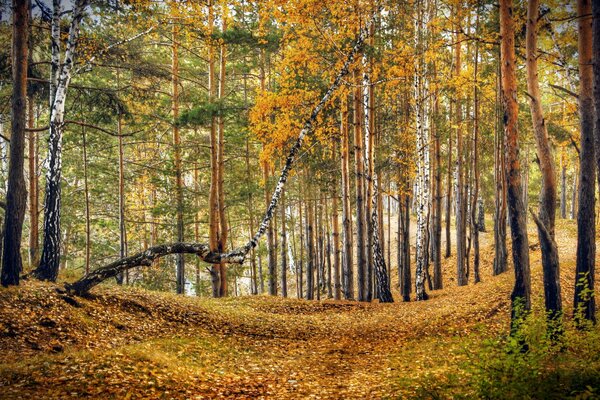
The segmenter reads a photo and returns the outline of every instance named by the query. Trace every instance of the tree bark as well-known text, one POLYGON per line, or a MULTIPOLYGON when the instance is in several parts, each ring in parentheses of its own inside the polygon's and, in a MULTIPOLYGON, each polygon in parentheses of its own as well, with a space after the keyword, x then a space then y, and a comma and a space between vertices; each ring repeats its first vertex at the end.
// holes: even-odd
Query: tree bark
MULTIPOLYGON (((333 292, 335 300, 341 300, 341 290, 342 286, 340 276, 341 278, 341 252, 339 236, 339 225, 338 202, 337 184, 334 183, 332 206, 333 249, 334 253, 333 272, 333 286, 334 290, 333 292)), ((336 153, 334 148, 333 154, 336 153)))
POLYGON ((505 146, 504 135, 501 131, 503 124, 501 117, 501 63, 498 63, 498 70, 497 88, 496 103, 496 111, 497 115, 495 119, 496 125, 495 133, 494 162, 495 198, 494 229, 494 262, 492 271, 493 275, 497 275, 507 271, 508 266, 507 261, 508 253, 506 243, 506 234, 507 216, 506 201, 505 146))
POLYGON ((62 139, 64 127, 64 117, 67 91, 70 83, 73 65, 79 39, 80 25, 89 0, 76 0, 72 10, 72 16, 64 59, 62 65, 58 69, 60 46, 60 1, 54 0, 55 8, 53 13, 52 34, 52 68, 50 94, 51 98, 50 121, 50 129, 47 165, 44 213, 44 238, 40 266, 32 273, 40 280, 56 281, 58 274, 61 250, 60 210, 61 206, 62 145, 62 139))
MULTIPOLYGON (((29 172, 29 221, 30 225, 29 238, 29 264, 32 269, 37 264, 39 257, 39 220, 38 216, 39 204, 38 173, 38 163, 39 159, 37 135, 36 132, 29 132, 28 139, 28 150, 29 158, 28 162, 29 172)), ((35 100, 33 95, 30 95, 28 102, 28 122, 29 128, 34 128, 34 106, 35 100)))
MULTIPOLYGON (((473 181, 474 183, 471 195, 471 232, 473 239, 474 260, 473 261, 474 283, 478 283, 481 281, 480 272, 479 230, 477 211, 477 206, 479 195, 479 116, 479 92, 478 88, 479 46, 477 41, 475 47, 474 74, 474 106, 473 135, 472 154, 473 152, 472 165, 473 181)), ((479 9, 477 9, 476 31, 478 30, 479 24, 479 9)))
POLYGON ((90 272, 91 250, 91 232, 90 209, 89 189, 88 178, 88 169, 87 146, 87 139, 86 135, 85 126, 82 126, 82 137, 83 159, 84 186, 85 206, 85 235, 86 239, 85 250, 85 274, 88 274, 90 272))
MULTIPOLYGON (((455 195, 456 211, 456 227, 457 283, 459 287, 468 284, 467 280, 465 264, 466 241, 464 206, 464 200, 463 195, 464 189, 463 174, 463 154, 462 119, 462 106, 460 96, 456 93, 455 108, 456 140, 456 191, 455 195)), ((455 69, 454 73, 455 77, 459 77, 461 72, 461 57, 462 35, 458 32, 455 48, 455 69)), ((462 5, 458 5, 457 14, 460 22, 462 5)))
MULTIPOLYGON (((179 116, 179 57, 178 53, 179 27, 176 21, 172 20, 172 27, 172 105, 173 125, 172 132, 174 155, 176 202, 177 211, 176 214, 176 237, 178 242, 184 242, 184 215, 182 167, 181 152, 181 141, 179 128, 177 120, 179 116)), ((177 294, 185 294, 185 259, 183 254, 176 254, 176 290, 177 294)))
MULTIPOLYGON (((356 213, 357 235, 357 264, 358 286, 358 301, 367 301, 367 276, 366 231, 366 221, 364 201, 365 185, 365 174, 363 156, 363 140, 361 114, 362 103, 360 87, 357 87, 354 92, 354 108, 353 113, 354 121, 354 136, 356 187, 356 213)), ((355 83, 358 79, 358 74, 355 69, 353 73, 355 83)))
POLYGON ((546 312, 549 319, 553 321, 560 317, 562 306, 559 270, 559 260, 558 251, 554 236, 557 193, 555 167, 548 138, 547 130, 541 104, 541 98, 538 78, 537 57, 537 22, 539 18, 539 0, 529 0, 528 7, 526 39, 527 69, 527 82, 533 126, 536 142, 536 146, 542 178, 538 217, 533 219, 538 227, 538 234, 542 255, 543 274, 546 312))
POLYGON ((576 321, 582 326, 582 320, 587 320, 595 323, 595 299, 593 295, 594 287, 595 259, 596 248, 595 239, 595 197, 596 161, 594 145, 594 123, 593 84, 592 17, 592 8, 590 0, 578 0, 577 4, 578 18, 578 42, 580 83, 579 94, 580 128, 581 133, 580 152, 579 199, 579 208, 577 218, 578 235, 574 303, 574 312, 576 321))
POLYGON ((12 7, 13 11, 12 44, 12 77, 13 85, 11 105, 11 130, 10 153, 6 202, 2 260, 1 282, 2 286, 19 285, 19 275, 22 270, 22 259, 20 250, 23 224, 27 200, 27 192, 24 174, 24 161, 27 103, 27 82, 30 2, 13 0, 12 7))
MULTIPOLYGON (((219 149, 216 114, 211 116, 210 131, 210 158, 211 176, 209 196, 209 245, 212 251, 218 251, 220 242, 219 239, 220 208, 219 197, 219 171, 218 153, 219 149)), ((208 47, 208 87, 209 103, 215 104, 218 95, 217 90, 215 67, 215 47, 211 40, 209 40, 208 47)), ((220 265, 212 265, 210 271, 213 297, 221 297, 220 272, 220 265)), ((208 0, 208 29, 210 33, 214 30, 214 0, 208 0)))
POLYGON ((281 224, 281 288, 281 293, 282 297, 287 297, 287 267, 288 269, 287 260, 287 234, 286 230, 285 191, 283 191, 281 195, 281 206, 280 204, 281 210, 280 214, 281 224))
MULTIPOLYGON (((217 114, 218 146, 217 156, 218 164, 217 178, 218 184, 219 224, 219 252, 223 253, 227 250, 228 228, 224 189, 224 171, 225 167, 224 150, 224 119, 221 111, 217 114)), ((223 41, 220 45, 219 78, 218 97, 221 103, 225 97, 226 83, 226 71, 227 49, 223 41)), ((219 264, 219 292, 221 297, 227 296, 228 289, 227 284, 227 267, 225 263, 219 264)), ((228 10, 226 3, 223 3, 222 20, 222 32, 226 32, 227 28, 228 10)))
POLYGON ((343 94, 341 108, 341 123, 340 127, 341 133, 341 165, 342 187, 342 215, 343 237, 343 255, 342 260, 343 288, 344 298, 347 300, 354 300, 353 252, 353 237, 351 225, 352 214, 350 206, 350 192, 349 161, 350 155, 349 150, 348 107, 347 96, 343 94))
POLYGON ((507 188, 512 244, 512 251, 515 274, 515 282, 511 297, 511 333, 515 334, 531 307, 530 294, 530 276, 528 239, 524 216, 525 212, 523 205, 519 159, 518 130, 517 116, 518 110, 514 32, 513 9, 512 0, 500 0, 500 33, 502 38, 501 44, 502 80, 502 98, 504 106, 504 120, 506 143, 506 153, 507 161, 506 172, 507 188))

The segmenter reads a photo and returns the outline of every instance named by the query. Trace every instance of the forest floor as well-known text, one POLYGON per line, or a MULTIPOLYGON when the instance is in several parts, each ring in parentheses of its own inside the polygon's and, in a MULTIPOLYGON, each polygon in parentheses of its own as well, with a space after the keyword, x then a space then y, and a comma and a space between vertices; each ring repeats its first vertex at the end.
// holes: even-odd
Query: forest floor
MULTIPOLYGON (((505 336, 509 327, 509 297, 513 280, 512 270, 497 277, 491 277, 492 233, 483 233, 482 238, 482 283, 462 287, 455 287, 453 258, 444 260, 445 289, 431 292, 429 301, 386 304, 325 300, 310 301, 262 296, 218 299, 201 299, 113 286, 97 287, 89 298, 70 298, 57 291, 58 285, 27 281, 20 287, 0 290, 0 398, 72 398, 263 398, 286 399, 321 398, 344 399, 473 397, 477 395, 468 384, 468 367, 477 355, 475 348, 484 341, 505 336)), ((563 295, 569 315, 572 301, 575 254, 575 224, 570 221, 560 221, 557 229, 561 260, 563 295)), ((539 310, 543 303, 540 260, 536 232, 530 227, 532 278, 535 308, 539 310)))

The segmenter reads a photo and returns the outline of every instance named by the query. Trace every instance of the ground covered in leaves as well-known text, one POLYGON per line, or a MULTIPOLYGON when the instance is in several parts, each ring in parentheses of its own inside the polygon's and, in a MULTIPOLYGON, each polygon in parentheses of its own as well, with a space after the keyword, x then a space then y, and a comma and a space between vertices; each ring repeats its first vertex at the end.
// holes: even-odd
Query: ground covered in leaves
MULTIPOLYGON (((481 362, 482 344, 501 338, 508 331, 509 297, 513 279, 512 271, 497 277, 491 277, 491 233, 483 234, 483 283, 458 288, 453 281, 454 265, 452 258, 445 260, 445 289, 431 293, 430 301, 416 303, 372 304, 327 300, 320 302, 262 296, 219 299, 182 298, 175 295, 108 286, 96 288, 89 298, 69 297, 60 290, 62 286, 28 281, 18 288, 0 289, 0 382, 2 398, 119 398, 182 398, 420 398, 475 397, 487 392, 471 383, 474 373, 469 366, 481 362)), ((573 294, 574 245, 573 236, 558 237, 561 254, 563 294, 568 309, 573 294)), ((531 231, 533 282, 537 310, 542 304, 541 266, 535 234, 531 231)), ((587 381, 583 395, 596 396, 599 391, 587 381)), ((566 387, 565 392, 577 396, 579 392, 566 387)), ((570 224, 561 231, 572 232, 570 224)))

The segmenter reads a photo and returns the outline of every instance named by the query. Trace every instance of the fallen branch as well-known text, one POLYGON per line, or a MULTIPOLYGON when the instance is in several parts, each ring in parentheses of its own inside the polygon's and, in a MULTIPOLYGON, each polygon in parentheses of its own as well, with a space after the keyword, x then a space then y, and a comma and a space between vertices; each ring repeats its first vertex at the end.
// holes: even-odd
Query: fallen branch
POLYGON ((271 201, 265 213, 259 228, 254 236, 245 246, 223 254, 211 252, 208 244, 188 243, 177 243, 155 246, 133 256, 118 260, 108 265, 99 268, 87 274, 75 283, 66 286, 69 291, 78 294, 83 294, 99 283, 129 269, 140 266, 149 266, 155 260, 166 255, 180 253, 195 254, 204 261, 212 264, 227 263, 235 263, 242 264, 247 254, 257 246, 259 240, 265 233, 275 211, 286 181, 306 135, 311 132, 319 114, 330 99, 335 91, 341 85, 343 77, 347 75, 351 64, 363 45, 373 21, 373 17, 360 31, 343 66, 330 86, 319 102, 313 109, 309 118, 305 121, 296 141, 289 153, 272 196, 271 201))

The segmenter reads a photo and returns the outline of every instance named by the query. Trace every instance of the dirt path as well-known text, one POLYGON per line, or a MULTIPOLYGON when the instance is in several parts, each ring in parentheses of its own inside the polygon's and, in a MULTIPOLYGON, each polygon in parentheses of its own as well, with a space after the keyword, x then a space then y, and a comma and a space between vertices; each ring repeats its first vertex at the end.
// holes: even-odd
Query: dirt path
MULTIPOLYGON (((220 299, 195 299, 129 289, 99 288, 91 299, 66 299, 51 285, 28 281, 22 288, 0 289, 0 384, 3 398, 209 398, 344 399, 384 398, 416 395, 418 381, 454 365, 457 358, 465 356, 464 341, 496 336, 507 331, 512 272, 491 278, 492 254, 487 233, 483 235, 483 283, 456 288, 453 281, 454 267, 452 258, 444 261, 445 289, 431 293, 430 301, 387 304, 281 299, 264 296, 220 299)), ((569 224, 558 231, 567 233, 559 238, 563 277, 564 298, 568 302, 572 296, 571 280, 574 263, 572 228, 569 224)), ((537 249, 531 253, 536 308, 541 306, 541 268, 537 249)), ((536 242, 534 232, 530 232, 532 245, 536 242)))

